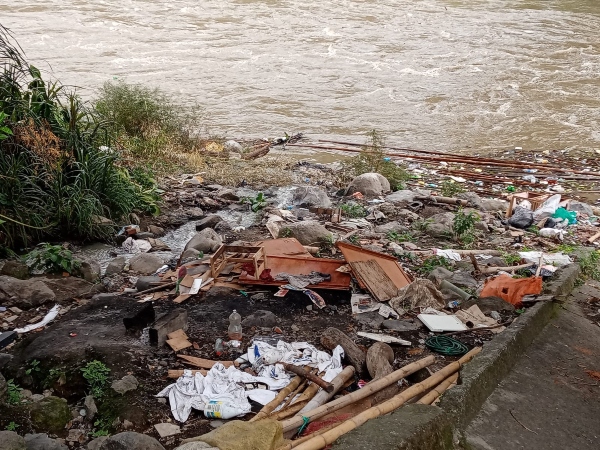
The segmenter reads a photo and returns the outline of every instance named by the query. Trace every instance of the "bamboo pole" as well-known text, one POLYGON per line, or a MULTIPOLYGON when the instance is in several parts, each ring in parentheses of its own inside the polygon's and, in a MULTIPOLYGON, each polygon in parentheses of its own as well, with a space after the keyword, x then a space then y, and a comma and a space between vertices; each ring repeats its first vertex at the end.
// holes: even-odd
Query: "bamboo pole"
POLYGON ((403 405, 407 401, 426 390, 431 388, 438 384, 450 375, 456 372, 466 363, 481 351, 481 347, 476 347, 458 360, 448 365, 425 380, 412 386, 401 393, 384 402, 379 405, 370 408, 351 419, 347 420, 330 431, 314 437, 296 447, 297 450, 319 450, 334 442, 341 436, 358 427, 369 420, 391 412, 403 405))
POLYGON ((300 384, 303 380, 303 378, 299 376, 295 376, 292 380, 286 387, 282 389, 272 401, 265 405, 263 407, 254 417, 249 420, 250 422, 260 420, 267 417, 279 404, 284 401, 286 397, 292 393, 300 384))
POLYGON ((340 424, 338 423, 334 423, 320 429, 315 432, 292 441, 290 441, 284 445, 277 448, 276 450, 290 450, 296 447, 301 444, 301 443, 311 439, 313 437, 324 433, 334 428, 340 424))
POLYGON ((296 397, 301 392, 305 389, 308 383, 308 379, 303 379, 303 380, 299 386, 289 395, 286 401, 285 401, 280 409, 282 410, 288 407, 296 397))
POLYGON ((322 405, 331 399, 342 387, 346 382, 354 376, 355 372, 354 367, 349 365, 339 374, 333 379, 331 383, 334 387, 333 391, 329 393, 324 390, 319 391, 311 401, 298 412, 301 413, 312 410, 322 405))
POLYGON ((432 356, 428 356, 397 370, 382 378, 370 382, 361 389, 339 398, 317 408, 311 411, 306 412, 301 415, 297 415, 289 419, 282 421, 283 431, 285 433, 298 428, 304 423, 304 417, 312 421, 342 408, 359 400, 361 400, 377 392, 411 374, 434 363, 436 359, 432 356))
POLYGON ((504 271, 509 272, 522 269, 525 268, 531 267, 535 263, 530 263, 528 264, 524 264, 515 266, 497 267, 483 267, 480 269, 480 273, 483 274, 489 274, 494 273, 500 271, 504 271))
POLYGON ((316 395, 320 388, 316 383, 311 383, 306 389, 298 398, 298 399, 285 409, 272 413, 269 417, 269 419, 278 420, 282 420, 291 416, 298 412, 316 395))
POLYGON ((423 396, 416 404, 425 404, 430 405, 438 398, 451 386, 457 381, 458 377, 458 372, 456 372, 430 391, 430 392, 423 396))

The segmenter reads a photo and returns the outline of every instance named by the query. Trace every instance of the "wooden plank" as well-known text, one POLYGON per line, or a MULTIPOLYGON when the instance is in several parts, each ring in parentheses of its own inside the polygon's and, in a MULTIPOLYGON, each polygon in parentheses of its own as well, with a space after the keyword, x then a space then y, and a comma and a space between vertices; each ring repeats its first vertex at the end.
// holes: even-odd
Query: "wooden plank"
POLYGON ((179 329, 175 331, 168 334, 167 333, 167 338, 170 339, 187 339, 188 337, 184 331, 182 330, 184 329, 179 329))
POLYGON ((222 364, 227 368, 234 365, 233 361, 218 361, 195 357, 187 355, 176 355, 187 363, 203 369, 208 369, 212 368, 212 366, 218 362, 222 364))
POLYGON ((189 347, 193 344, 186 339, 188 338, 176 337, 178 338, 166 340, 168 341, 165 342, 172 348, 172 350, 176 352, 189 347))
POLYGON ((366 261, 355 261, 349 263, 354 274, 361 279, 366 287, 376 300, 380 301, 380 302, 389 300, 397 295, 398 289, 394 283, 384 271, 377 261, 373 260, 366 261))
POLYGON ((194 277, 190 275, 186 275, 182 280, 180 283, 180 286, 184 286, 188 288, 191 288, 194 280, 194 277))
POLYGON ((173 302, 178 304, 181 303, 186 300, 192 295, 188 294, 181 294, 173 300, 173 302))
MULTIPOLYGON (((168 372, 168 378, 176 379, 182 376, 183 376, 184 370, 173 369, 169 369, 168 372)), ((201 373, 205 377, 208 371, 209 370, 203 369, 195 369, 191 371, 194 376, 197 373, 201 373)))

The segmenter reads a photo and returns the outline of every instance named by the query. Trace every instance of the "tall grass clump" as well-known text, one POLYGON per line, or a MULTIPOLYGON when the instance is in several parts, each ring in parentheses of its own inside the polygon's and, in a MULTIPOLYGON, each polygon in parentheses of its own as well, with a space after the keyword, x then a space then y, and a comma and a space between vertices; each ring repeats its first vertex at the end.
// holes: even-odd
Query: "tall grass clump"
POLYGON ((95 109, 99 115, 108 121, 116 142, 123 155, 137 165, 144 164, 155 171, 162 172, 170 171, 174 168, 189 166, 190 155, 198 155, 202 142, 195 136, 199 132, 201 115, 198 108, 188 108, 177 105, 158 89, 153 89, 137 84, 129 84, 122 82, 108 82, 101 89, 95 103, 95 109))
POLYGON ((22 52, 7 29, 0 25, 0 249, 18 248, 43 239, 60 238, 98 239, 109 236, 114 231, 110 223, 124 219, 133 211, 156 212, 158 198, 154 189, 136 181, 116 148, 113 130, 108 120, 59 83, 44 80, 39 70, 26 62, 22 52))
POLYGON ((378 131, 372 130, 368 135, 367 143, 363 146, 358 156, 351 158, 349 162, 345 165, 346 172, 350 172, 350 175, 355 176, 365 173, 375 172, 384 176, 390 183, 391 189, 395 191, 403 189, 406 181, 410 178, 407 172, 401 167, 397 165, 385 155, 385 139, 378 131))

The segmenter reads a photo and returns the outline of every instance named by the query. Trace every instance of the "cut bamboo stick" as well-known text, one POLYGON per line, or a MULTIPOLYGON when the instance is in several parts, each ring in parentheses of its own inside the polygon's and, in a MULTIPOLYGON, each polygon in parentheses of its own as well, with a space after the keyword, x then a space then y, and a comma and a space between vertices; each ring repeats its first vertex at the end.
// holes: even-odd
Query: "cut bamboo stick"
POLYGON ((379 405, 370 408, 351 419, 347 420, 330 431, 314 437, 296 447, 297 450, 319 450, 334 442, 341 436, 365 423, 369 420, 391 412, 395 410, 412 398, 442 382, 446 378, 457 371, 477 354, 481 351, 481 346, 473 349, 457 361, 451 363, 422 382, 414 385, 397 395, 379 405))
POLYGON ((397 370, 382 378, 370 382, 361 389, 350 394, 332 401, 313 410, 305 412, 301 415, 297 415, 289 419, 282 421, 283 431, 285 433, 298 428, 304 423, 304 417, 312 421, 333 412, 357 401, 366 398, 390 385, 415 372, 434 363, 436 359, 432 356, 428 356, 397 370))
POLYGON ((269 417, 269 419, 278 420, 282 420, 291 416, 297 413, 316 395, 320 388, 316 383, 311 383, 306 389, 298 398, 298 399, 285 409, 272 413, 269 417))
POLYGON ((282 405, 281 410, 282 410, 288 407, 296 397, 301 392, 305 389, 308 383, 308 379, 303 379, 303 380, 299 386, 290 394, 284 404, 282 405))
POLYGON ((349 380, 354 377, 355 371, 354 366, 347 366, 343 371, 334 378, 331 383, 334 387, 333 391, 329 393, 324 390, 319 391, 311 401, 305 406, 298 412, 301 413, 312 410, 322 405, 331 399, 342 387, 349 380))
POLYGON ((503 271, 510 272, 530 267, 535 263, 530 263, 528 264, 523 264, 515 266, 497 267, 481 267, 480 272, 480 273, 484 274, 488 274, 495 273, 499 271, 503 271))
POLYGON ((286 444, 277 448, 276 450, 290 450, 296 447, 301 444, 301 443, 311 439, 313 437, 324 433, 334 428, 340 424, 338 423, 334 423, 330 425, 316 431, 315 432, 292 441, 290 441, 286 444))
POLYGON ((295 376, 292 380, 286 387, 282 389, 272 401, 265 405, 263 407, 257 414, 257 415, 250 419, 250 422, 260 420, 267 417, 272 411, 284 401, 286 397, 292 393, 300 384, 304 380, 299 376, 295 376))
POLYGON ((438 398, 451 386, 457 381, 458 377, 458 372, 456 372, 430 391, 430 392, 423 396, 416 404, 425 404, 430 405, 438 398))

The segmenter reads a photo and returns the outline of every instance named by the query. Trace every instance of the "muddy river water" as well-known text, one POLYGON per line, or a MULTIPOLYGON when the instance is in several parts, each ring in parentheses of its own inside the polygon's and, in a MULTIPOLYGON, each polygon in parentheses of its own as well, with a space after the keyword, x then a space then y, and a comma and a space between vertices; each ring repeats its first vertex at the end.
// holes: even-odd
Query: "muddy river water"
POLYGON ((159 87, 184 104, 198 104, 205 110, 207 131, 232 136, 272 136, 302 132, 314 135, 355 136, 374 128, 384 132, 394 143, 423 148, 451 150, 521 146, 533 150, 594 150, 600 147, 600 1, 594 0, 193 0, 5 0, 0 3, 0 22, 12 30, 30 61, 68 84, 81 86, 80 92, 89 99, 104 82, 119 79, 159 87))

